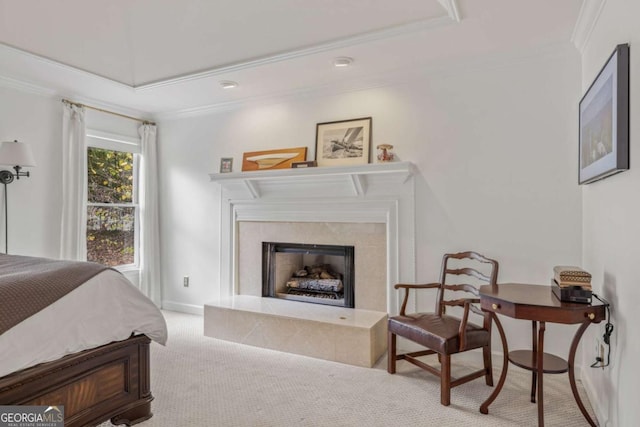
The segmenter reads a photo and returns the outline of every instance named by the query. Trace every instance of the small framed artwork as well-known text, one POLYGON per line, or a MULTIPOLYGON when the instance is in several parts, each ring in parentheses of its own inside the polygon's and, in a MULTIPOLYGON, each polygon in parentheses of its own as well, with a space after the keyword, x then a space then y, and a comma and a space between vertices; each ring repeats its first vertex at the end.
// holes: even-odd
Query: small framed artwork
POLYGON ((220 173, 228 173, 232 172, 232 170, 233 158, 221 158, 220 163, 220 173))
POLYGON ((243 154, 242 171, 266 170, 275 169, 286 169, 291 168, 293 162, 298 162, 305 161, 306 157, 307 147, 295 147, 293 148, 279 149, 251 152, 247 152, 243 154))
POLYGON ((617 46, 579 103, 579 184, 586 184, 596 181, 625 170, 629 169, 629 44, 622 44, 617 46))
POLYGON ((316 161, 318 166, 343 166, 363 164, 369 163, 370 155, 372 121, 371 117, 362 118, 340 121, 322 123, 318 123, 316 129, 316 161))

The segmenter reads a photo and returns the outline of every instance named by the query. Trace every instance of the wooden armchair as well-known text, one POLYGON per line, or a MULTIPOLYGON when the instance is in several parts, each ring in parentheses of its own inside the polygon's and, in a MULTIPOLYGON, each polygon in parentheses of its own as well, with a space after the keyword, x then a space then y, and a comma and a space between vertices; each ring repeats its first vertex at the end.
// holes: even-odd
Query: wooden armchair
POLYGON ((396 284, 395 289, 406 289, 399 316, 388 318, 388 372, 392 374, 396 372, 396 360, 405 360, 440 377, 441 383, 441 404, 446 406, 450 405, 450 392, 451 388, 483 376, 487 385, 493 386, 493 377, 491 355, 491 314, 481 311, 479 307, 478 287, 482 284, 489 284, 497 287, 498 262, 474 252, 464 252, 453 254, 447 254, 443 257, 440 282, 420 285, 396 284), (451 379, 451 355, 482 347, 484 364, 484 368, 457 379, 451 379), (435 312, 405 314, 410 289, 438 289, 435 312), (402 354, 396 354, 396 342, 397 336, 404 337, 428 349, 402 354), (440 369, 418 359, 419 357, 438 353, 440 369), (447 315, 446 310, 447 306, 456 306, 461 308, 462 312, 461 316, 447 315), (483 317, 482 327, 468 320, 471 311, 483 317), (462 292, 471 293, 471 297, 460 297, 462 292), (461 283, 462 280, 477 282, 473 284, 461 283), (451 266, 452 260, 455 266, 451 266))

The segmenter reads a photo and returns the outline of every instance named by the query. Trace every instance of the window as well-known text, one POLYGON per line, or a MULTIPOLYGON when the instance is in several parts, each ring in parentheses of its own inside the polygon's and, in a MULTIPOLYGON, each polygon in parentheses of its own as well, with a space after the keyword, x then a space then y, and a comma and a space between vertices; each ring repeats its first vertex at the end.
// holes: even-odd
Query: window
POLYGON ((101 263, 112 267, 121 266, 138 267, 139 212, 138 199, 138 181, 139 141, 131 138, 91 131, 87 133, 87 223, 86 240, 87 260, 101 263))

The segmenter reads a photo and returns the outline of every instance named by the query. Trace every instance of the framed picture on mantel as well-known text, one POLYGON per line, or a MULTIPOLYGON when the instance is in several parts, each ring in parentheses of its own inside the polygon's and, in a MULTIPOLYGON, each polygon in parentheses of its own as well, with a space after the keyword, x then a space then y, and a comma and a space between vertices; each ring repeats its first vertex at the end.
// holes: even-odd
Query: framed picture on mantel
POLYGON ((232 172, 232 168, 233 158, 221 158, 220 163, 220 173, 230 173, 232 172))
POLYGON ((245 152, 243 155, 242 171, 268 170, 273 169, 282 169, 291 168, 294 162, 301 162, 306 160, 307 147, 297 147, 293 148, 281 149, 251 152, 245 152))
POLYGON ((371 117, 362 118, 347 120, 322 123, 317 123, 316 134, 316 161, 318 166, 345 166, 363 164, 369 163, 370 155, 372 121, 371 117))

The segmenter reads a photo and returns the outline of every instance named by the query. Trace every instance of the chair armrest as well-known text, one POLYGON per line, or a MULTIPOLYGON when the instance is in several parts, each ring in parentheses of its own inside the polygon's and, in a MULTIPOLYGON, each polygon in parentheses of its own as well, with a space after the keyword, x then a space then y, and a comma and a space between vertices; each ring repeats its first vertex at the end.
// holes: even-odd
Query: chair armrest
MULTIPOLYGON (((480 303, 480 299, 476 298, 459 298, 461 299, 443 301, 442 304, 448 306, 454 306, 465 307, 465 305, 470 304, 476 304, 480 303)), ((475 306, 471 305, 470 306, 471 310, 474 310, 475 306)), ((476 313, 481 314, 479 310, 475 310, 476 313)))
POLYGON ((470 310, 475 313, 484 317, 483 327, 490 325, 489 319, 490 313, 486 312, 482 312, 479 308, 473 305, 474 303, 478 303, 480 299, 471 298, 458 300, 456 301, 462 303, 457 305, 464 305, 464 310, 463 315, 460 323, 459 330, 459 350, 463 351, 466 345, 466 331, 468 320, 470 310))
POLYGON ((402 304, 400 311, 400 315, 404 316, 407 303, 408 302, 409 292, 412 289, 432 289, 441 287, 441 283, 431 283, 429 284, 398 284, 394 285, 394 289, 400 289, 402 288, 406 290, 404 296, 402 304))

